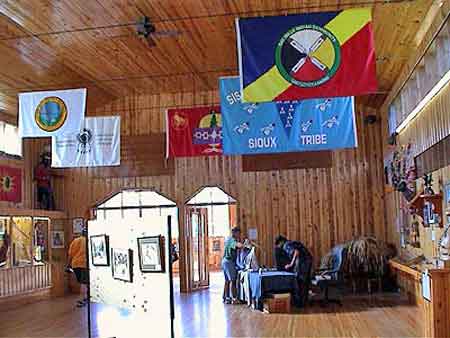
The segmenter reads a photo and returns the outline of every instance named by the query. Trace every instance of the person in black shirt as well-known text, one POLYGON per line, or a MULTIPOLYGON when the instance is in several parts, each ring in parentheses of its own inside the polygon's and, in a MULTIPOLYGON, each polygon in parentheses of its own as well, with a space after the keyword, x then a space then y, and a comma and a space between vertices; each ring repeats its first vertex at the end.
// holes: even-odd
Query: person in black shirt
POLYGON ((274 242, 276 246, 275 251, 277 267, 279 270, 283 270, 296 273, 296 275, 299 288, 299 294, 294 296, 294 301, 296 305, 301 307, 305 305, 307 301, 311 279, 312 256, 308 249, 299 241, 291 241, 279 234, 274 242))

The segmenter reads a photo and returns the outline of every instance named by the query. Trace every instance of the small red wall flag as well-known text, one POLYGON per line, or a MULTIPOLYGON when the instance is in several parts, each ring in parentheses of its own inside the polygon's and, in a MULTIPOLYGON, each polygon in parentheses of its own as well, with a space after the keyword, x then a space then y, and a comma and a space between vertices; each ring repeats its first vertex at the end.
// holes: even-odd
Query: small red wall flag
POLYGON ((204 107, 177 109, 169 109, 167 112, 167 157, 180 157, 203 156, 222 155, 222 124, 220 111, 220 107, 215 106, 204 107))
POLYGON ((20 168, 16 168, 7 166, 0 166, 0 201, 6 201, 10 202, 19 203, 22 201, 22 171, 20 168))

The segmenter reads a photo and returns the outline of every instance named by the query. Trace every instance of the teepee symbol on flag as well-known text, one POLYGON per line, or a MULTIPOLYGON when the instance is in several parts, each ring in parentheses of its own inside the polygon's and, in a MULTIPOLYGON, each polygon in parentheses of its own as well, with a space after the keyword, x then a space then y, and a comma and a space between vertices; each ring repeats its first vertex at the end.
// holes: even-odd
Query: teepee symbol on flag
POLYGON ((296 109, 299 103, 298 101, 294 101, 292 102, 280 102, 276 103, 277 109, 278 110, 280 119, 283 125, 285 131, 289 139, 292 128, 292 122, 294 118, 296 113, 296 109))

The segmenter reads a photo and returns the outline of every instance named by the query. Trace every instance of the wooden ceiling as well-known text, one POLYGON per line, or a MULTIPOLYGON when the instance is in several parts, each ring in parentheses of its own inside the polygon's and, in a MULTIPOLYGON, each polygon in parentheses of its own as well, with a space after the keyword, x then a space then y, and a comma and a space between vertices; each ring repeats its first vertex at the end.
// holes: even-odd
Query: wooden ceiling
POLYGON ((237 74, 237 68, 234 20, 236 16, 255 16, 331 10, 353 7, 374 6, 374 25, 377 55, 377 69, 380 93, 359 99, 368 106, 379 108, 410 54, 417 46, 416 36, 433 0, 395 1, 364 0, 356 1, 332 0, 0 0, 0 113, 16 116, 17 112, 17 92, 80 87, 88 87, 88 109, 102 105, 117 97, 133 93, 152 93, 200 90, 217 88, 217 76, 237 74), (182 33, 177 36, 158 37, 155 47, 150 48, 145 41, 137 38, 133 24, 143 15, 149 16, 159 30, 175 30, 182 33))

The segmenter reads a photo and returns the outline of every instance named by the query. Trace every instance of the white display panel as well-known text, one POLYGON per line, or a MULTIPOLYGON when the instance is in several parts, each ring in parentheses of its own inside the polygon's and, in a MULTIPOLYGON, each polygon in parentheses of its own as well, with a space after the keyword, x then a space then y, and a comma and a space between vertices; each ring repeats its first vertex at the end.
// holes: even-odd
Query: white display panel
MULTIPOLYGON (((97 220, 90 221, 88 226, 89 236, 107 235, 109 240, 109 266, 93 266, 92 261, 92 253, 89 249, 90 283, 90 291, 91 301, 90 314, 91 336, 104 338, 109 337, 125 338, 132 337, 172 337, 171 288, 169 269, 169 254, 168 221, 167 217, 146 217, 146 209, 142 210, 142 219, 136 209, 127 210, 106 210, 106 219, 102 211, 97 220), (138 243, 138 237, 162 236, 164 240, 163 253, 164 272, 142 272, 139 262, 138 243), (132 274, 130 282, 113 278, 113 265, 121 269, 126 267, 126 253, 128 249, 132 249, 132 274), (111 253, 114 249, 119 252, 120 262, 115 263, 111 253)), ((127 273, 119 272, 115 276, 127 279, 127 273)))

